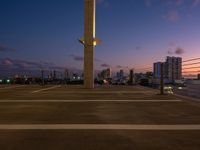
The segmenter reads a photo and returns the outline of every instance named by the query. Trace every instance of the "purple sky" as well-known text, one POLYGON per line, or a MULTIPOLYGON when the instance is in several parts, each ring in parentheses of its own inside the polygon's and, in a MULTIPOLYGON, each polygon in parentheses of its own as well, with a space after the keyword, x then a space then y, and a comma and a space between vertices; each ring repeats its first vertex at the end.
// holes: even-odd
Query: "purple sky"
MULTIPOLYGON (((160 61, 164 61, 167 55, 183 57, 184 60, 200 57, 200 29, 200 0, 109 0, 97 0, 97 37, 103 41, 101 45, 97 46, 95 50, 95 68, 98 70, 111 66, 113 70, 118 70, 121 68, 140 68, 151 67, 153 62, 160 61)), ((1 70, 6 70, 6 68, 25 69, 29 68, 35 69, 46 68, 47 69, 69 68, 73 70, 83 68, 83 46, 76 40, 83 36, 83 9, 84 0, 0 0, 0 16, 1 20, 0 27, 0 63, 1 70)))

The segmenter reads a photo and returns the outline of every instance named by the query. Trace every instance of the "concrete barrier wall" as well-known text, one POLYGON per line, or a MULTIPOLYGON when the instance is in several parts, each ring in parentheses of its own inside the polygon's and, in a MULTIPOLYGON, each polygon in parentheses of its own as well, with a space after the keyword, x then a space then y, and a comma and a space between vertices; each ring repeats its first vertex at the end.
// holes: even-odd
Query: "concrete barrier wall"
POLYGON ((200 98, 200 84, 188 84, 187 89, 187 95, 190 96, 200 98))

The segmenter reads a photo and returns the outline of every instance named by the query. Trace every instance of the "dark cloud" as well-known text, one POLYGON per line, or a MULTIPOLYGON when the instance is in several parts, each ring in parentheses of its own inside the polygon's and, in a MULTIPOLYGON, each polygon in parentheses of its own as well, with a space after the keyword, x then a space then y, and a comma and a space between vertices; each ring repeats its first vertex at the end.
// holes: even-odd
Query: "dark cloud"
POLYGON ((105 64, 101 64, 101 67, 110 67, 110 65, 108 64, 103 63, 105 64))
POLYGON ((173 51, 171 48, 166 52, 170 55, 174 55, 172 54, 181 55, 185 53, 185 50, 182 48, 178 47, 173 51))
POLYGON ((66 70, 66 67, 56 66, 52 66, 48 68, 51 70, 58 70, 62 71, 63 69, 63 71, 66 70))
POLYGON ((170 55, 175 54, 170 50, 169 49, 167 53, 170 55))
POLYGON ((12 66, 13 64, 13 62, 11 60, 7 59, 3 60, 2 60, 1 64, 7 66, 12 66))
MULTIPOLYGON (((80 62, 84 61, 84 57, 82 56, 75 55, 71 54, 71 55, 68 56, 71 57, 72 57, 74 61, 82 61, 80 62)), ((102 62, 102 60, 95 58, 94 60, 97 62, 102 62)))
POLYGON ((15 51, 15 49, 7 46, 5 45, 0 45, 0 52, 14 51, 15 51))
POLYGON ((192 0, 192 6, 194 7, 198 7, 196 6, 200 5, 200 0, 192 0))
POLYGON ((115 67, 120 69, 124 67, 120 65, 119 65, 118 65, 115 67))
POLYGON ((185 50, 179 47, 175 50, 175 54, 180 55, 184 54, 185 52, 185 50))
POLYGON ((121 69, 128 69, 130 67, 126 66, 117 65, 116 68, 121 69))
POLYGON ((21 60, 7 58, 1 59, 0 57, 0 75, 7 76, 12 76, 16 74, 21 75, 38 76, 42 75, 41 74, 40 70, 44 70, 46 73, 47 75, 51 70, 55 70, 58 72, 62 73, 67 69, 71 72, 82 73, 82 70, 76 69, 77 68, 68 67, 58 66, 51 62, 33 62, 29 61, 21 60))
POLYGON ((141 47, 140 46, 136 46, 135 50, 136 49, 137 50, 141 50, 141 47))
POLYGON ((54 66, 55 64, 51 62, 39 62, 46 66, 54 66))
POLYGON ((1 59, 0 62, 0 66, 10 67, 13 68, 21 68, 33 70, 34 69, 39 69, 53 67, 54 65, 53 63, 49 62, 33 62, 29 61, 21 60, 6 58, 5 59, 1 59))
POLYGON ((74 59, 72 60, 79 61, 84 61, 84 57, 83 56, 73 55, 68 55, 74 59))

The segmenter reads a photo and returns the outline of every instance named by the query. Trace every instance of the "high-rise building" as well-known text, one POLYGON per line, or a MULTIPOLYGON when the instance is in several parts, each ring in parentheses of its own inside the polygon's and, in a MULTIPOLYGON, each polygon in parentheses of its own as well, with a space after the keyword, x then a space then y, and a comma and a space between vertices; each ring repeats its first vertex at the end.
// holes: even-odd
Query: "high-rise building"
POLYGON ((154 62, 153 73, 153 78, 156 79, 160 79, 161 75, 161 66, 162 62, 156 62, 155 64, 154 62))
POLYGON ((132 68, 130 71, 129 80, 130 84, 133 84, 134 80, 134 70, 132 68))
POLYGON ((103 70, 102 71, 98 76, 100 77, 98 78, 105 79, 111 78, 111 68, 108 68, 103 70))
POLYGON ((68 69, 65 69, 64 74, 65 81, 67 79, 69 79, 69 73, 68 69))
POLYGON ((169 80, 169 82, 175 82, 173 81, 182 79, 182 58, 178 57, 169 57, 169 55, 166 59, 164 70, 165 72, 164 71, 165 78, 169 80))
POLYGON ((49 79, 53 79, 53 71, 51 70, 49 74, 49 79))
MULTIPOLYGON (((164 63, 164 69, 163 67, 164 71, 163 73, 164 75, 165 80, 166 78, 166 82, 171 83, 172 83, 176 80, 181 80, 182 78, 182 58, 178 57, 169 57, 169 55, 166 59, 166 61, 164 63)), ((155 63, 154 64, 154 68, 153 66, 154 71, 153 75, 154 79, 160 79, 161 75, 161 66, 162 62, 157 62, 155 63)))
POLYGON ((106 70, 107 76, 107 78, 111 78, 112 74, 111 72, 111 68, 107 68, 106 70))
POLYGON ((55 69, 53 72, 53 79, 57 79, 57 73, 55 69))
POLYGON ((119 73, 119 78, 122 79, 124 78, 124 71, 121 69, 119 73))

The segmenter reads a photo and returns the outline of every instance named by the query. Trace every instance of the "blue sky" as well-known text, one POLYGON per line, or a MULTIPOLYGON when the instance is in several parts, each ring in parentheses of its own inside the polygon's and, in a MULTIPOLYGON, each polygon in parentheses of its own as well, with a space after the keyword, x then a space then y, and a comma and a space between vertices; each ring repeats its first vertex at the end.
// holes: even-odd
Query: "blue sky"
MULTIPOLYGON (((97 29, 96 33, 97 37, 102 40, 102 44, 96 47, 95 52, 96 61, 95 62, 95 68, 99 70, 110 65, 115 70, 122 68, 139 68, 151 66, 154 61, 163 61, 167 55, 181 56, 185 60, 200 57, 200 53, 199 49, 200 45, 199 38, 200 40, 200 0, 97 0, 97 29)), ((77 39, 83 37, 84 7, 84 0, 0 0, 0 52, 1 66, 10 66, 17 62, 22 62, 21 67, 31 66, 31 62, 38 63, 45 66, 47 64, 61 67, 83 69, 83 63, 82 59, 83 55, 83 46, 78 43, 77 39)))

